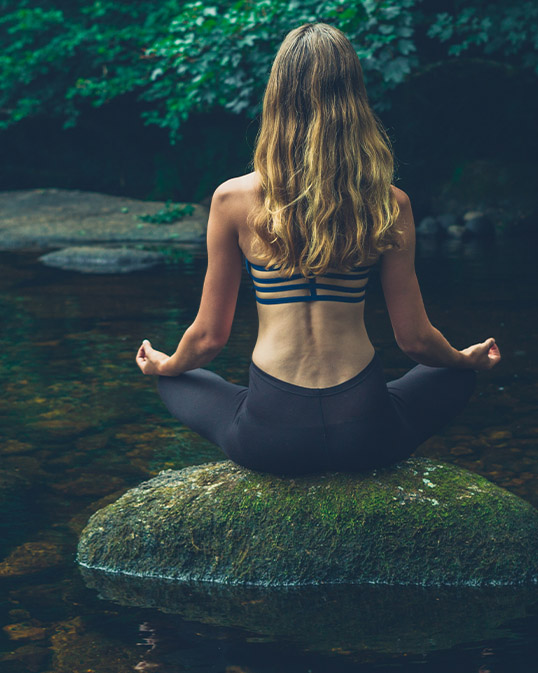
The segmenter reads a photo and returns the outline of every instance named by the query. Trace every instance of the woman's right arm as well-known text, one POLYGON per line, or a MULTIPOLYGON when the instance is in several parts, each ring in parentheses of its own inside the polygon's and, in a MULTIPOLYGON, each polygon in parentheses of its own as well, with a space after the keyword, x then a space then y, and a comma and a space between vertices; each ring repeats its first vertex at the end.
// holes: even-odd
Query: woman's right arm
POLYGON ((479 369, 490 369, 500 360, 500 354, 493 337, 460 351, 453 348, 440 331, 431 324, 426 312, 414 267, 415 249, 415 228, 410 200, 406 193, 393 186, 398 201, 400 212, 396 225, 401 232, 399 247, 388 251, 382 255, 381 276, 383 290, 396 341, 401 350, 414 360, 424 365, 479 369))

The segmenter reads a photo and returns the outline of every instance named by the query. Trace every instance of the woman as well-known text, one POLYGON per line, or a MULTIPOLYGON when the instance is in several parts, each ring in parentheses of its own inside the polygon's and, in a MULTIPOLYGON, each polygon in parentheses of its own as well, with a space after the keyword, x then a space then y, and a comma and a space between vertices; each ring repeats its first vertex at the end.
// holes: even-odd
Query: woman
POLYGON ((199 311, 171 358, 144 341, 135 358, 143 373, 159 375, 158 390, 169 411, 183 423, 221 447, 229 458, 251 469, 288 475, 327 470, 358 470, 389 465, 409 456, 415 448, 447 423, 466 405, 475 384, 475 370, 492 368, 501 358, 493 337, 458 352, 428 320, 414 269, 414 225, 409 197, 393 185, 393 159, 388 138, 368 104, 359 60, 348 39, 338 30, 326 24, 306 24, 288 33, 273 63, 264 100, 263 117, 254 158, 254 172, 225 182, 216 190, 212 201, 207 232, 208 266, 199 311), (248 388, 230 383, 202 367, 217 355, 229 338, 241 276, 243 257, 255 287, 260 327, 252 358, 248 388), (419 364, 400 379, 385 384, 380 362, 364 328, 364 299, 369 268, 380 260, 384 294, 398 346, 419 364))

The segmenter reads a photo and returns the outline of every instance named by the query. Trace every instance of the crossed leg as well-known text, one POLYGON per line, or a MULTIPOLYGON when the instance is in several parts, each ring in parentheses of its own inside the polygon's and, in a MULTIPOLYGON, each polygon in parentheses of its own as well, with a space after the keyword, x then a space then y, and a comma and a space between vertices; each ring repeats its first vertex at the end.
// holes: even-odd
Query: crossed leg
POLYGON ((465 408, 475 388, 476 374, 475 370, 428 366, 419 364, 397 380, 387 382, 387 388, 393 405, 402 423, 414 438, 415 448, 427 439, 438 432, 465 408))
POLYGON ((184 373, 176 377, 158 376, 158 391, 168 410, 182 423, 213 443, 222 446, 224 439, 244 400, 248 391, 246 387, 231 383, 215 373, 205 369, 198 368, 184 373))

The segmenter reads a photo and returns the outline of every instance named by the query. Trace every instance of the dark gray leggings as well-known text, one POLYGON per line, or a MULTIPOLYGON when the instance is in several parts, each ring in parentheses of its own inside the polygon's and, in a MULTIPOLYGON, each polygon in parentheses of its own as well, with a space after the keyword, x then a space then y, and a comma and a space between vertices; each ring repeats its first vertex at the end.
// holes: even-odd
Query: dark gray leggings
POLYGON ((385 383, 380 358, 376 354, 366 368, 353 378, 336 386, 320 389, 305 388, 284 382, 266 373, 251 362, 248 387, 236 385, 207 370, 196 369, 174 377, 159 377, 158 388, 161 397, 171 414, 187 426, 220 447, 231 460, 250 469, 279 474, 293 475, 330 470, 354 471, 386 466, 408 457, 419 445, 442 428, 465 407, 474 389, 477 374, 472 370, 417 365, 399 379, 385 383))

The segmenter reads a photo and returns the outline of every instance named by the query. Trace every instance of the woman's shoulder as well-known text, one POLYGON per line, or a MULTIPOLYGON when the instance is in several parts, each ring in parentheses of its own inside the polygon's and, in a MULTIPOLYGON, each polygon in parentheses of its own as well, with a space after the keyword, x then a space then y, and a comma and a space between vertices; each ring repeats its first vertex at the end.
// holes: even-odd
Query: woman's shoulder
POLYGON ((211 211, 215 216, 223 221, 228 221, 234 228, 243 227, 246 223, 250 212, 257 205, 259 198, 259 184, 257 184, 257 177, 255 173, 252 173, 232 178, 227 180, 218 186, 214 192, 211 203, 211 211))
POLYGON ((259 182, 256 173, 252 173, 228 179, 218 186, 213 195, 211 203, 210 220, 227 224, 238 234, 240 242, 246 240, 249 230, 248 222, 250 213, 260 204, 260 197, 259 182))
POLYGON ((239 199, 257 196, 260 189, 260 181, 257 172, 251 172, 251 173, 228 179, 217 187, 213 195, 213 199, 230 201, 234 199, 239 199))
POLYGON ((396 198, 398 205, 400 209, 408 205, 411 202, 407 193, 401 189, 391 184, 391 189, 396 198))
POLYGON ((399 212, 395 222, 397 232, 398 243, 398 247, 407 247, 409 240, 414 237, 414 231, 415 227, 410 199, 407 193, 401 189, 391 184, 391 188, 398 204, 399 212))

